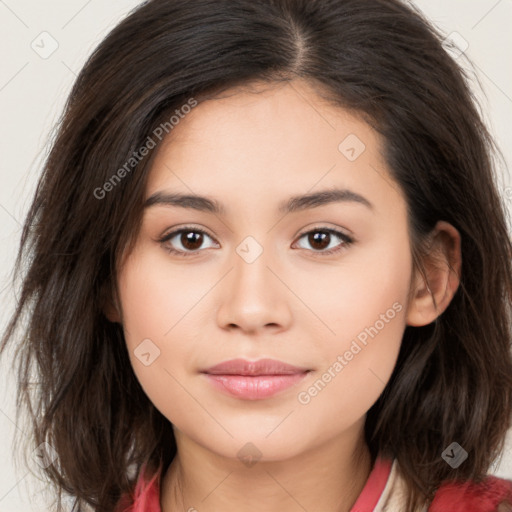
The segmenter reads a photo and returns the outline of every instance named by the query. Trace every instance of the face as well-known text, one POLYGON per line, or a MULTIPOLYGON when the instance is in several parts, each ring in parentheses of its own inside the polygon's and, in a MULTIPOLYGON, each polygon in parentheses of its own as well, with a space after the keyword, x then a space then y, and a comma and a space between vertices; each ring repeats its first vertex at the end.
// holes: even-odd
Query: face
POLYGON ((258 448, 262 459, 275 460, 288 458, 334 440, 363 425, 366 413, 382 392, 394 368, 406 323, 407 300, 412 272, 405 200, 380 154, 381 139, 365 122, 322 100, 306 82, 296 81, 289 84, 249 90, 236 89, 231 95, 201 103, 176 124, 153 162, 146 189, 147 205, 137 243, 118 271, 118 282, 122 322, 134 372, 151 401, 174 426, 175 431, 216 454, 233 458, 248 441, 258 448), (226 377, 212 377, 202 372, 215 365, 236 358, 254 361, 267 357, 302 369, 292 377, 226 377), (191 201, 176 202, 177 194, 204 196, 212 202, 191 201))

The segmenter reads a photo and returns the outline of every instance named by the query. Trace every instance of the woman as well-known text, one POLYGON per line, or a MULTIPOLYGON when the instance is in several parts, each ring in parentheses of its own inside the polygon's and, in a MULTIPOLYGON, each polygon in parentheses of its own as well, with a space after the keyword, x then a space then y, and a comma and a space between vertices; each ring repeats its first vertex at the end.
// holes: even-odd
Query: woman
POLYGON ((512 494, 511 482, 485 475, 501 451, 511 416, 512 363, 510 349, 511 250, 504 210, 493 176, 492 144, 460 69, 443 48, 440 35, 412 8, 396 0, 268 0, 256 3, 245 0, 151 1, 144 3, 114 29, 91 56, 75 84, 24 228, 19 264, 27 263, 19 305, 3 341, 5 347, 28 314, 18 358, 21 402, 31 407, 35 445, 48 442, 46 472, 58 490, 97 510, 320 510, 325 511, 408 510, 494 510, 512 494), (34 367, 39 385, 28 385, 34 367))

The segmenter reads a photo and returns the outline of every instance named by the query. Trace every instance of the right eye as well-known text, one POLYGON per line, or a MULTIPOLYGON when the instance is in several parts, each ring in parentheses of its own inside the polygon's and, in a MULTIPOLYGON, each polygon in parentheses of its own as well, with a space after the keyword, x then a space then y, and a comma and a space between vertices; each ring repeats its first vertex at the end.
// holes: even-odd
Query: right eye
POLYGON ((165 250, 172 254, 185 257, 191 256, 199 252, 202 245, 203 245, 205 236, 211 239, 210 235, 203 230, 195 227, 187 226, 171 232, 163 236, 159 241, 161 243, 165 250))

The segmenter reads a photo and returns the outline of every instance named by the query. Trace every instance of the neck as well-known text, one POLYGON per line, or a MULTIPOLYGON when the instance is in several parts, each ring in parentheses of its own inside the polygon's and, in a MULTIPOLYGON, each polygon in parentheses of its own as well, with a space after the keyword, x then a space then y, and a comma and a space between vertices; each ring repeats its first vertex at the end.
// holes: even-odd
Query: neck
POLYGON ((261 459, 253 465, 245 466, 237 459, 222 457, 196 444, 182 433, 177 432, 178 452, 162 479, 161 490, 161 502, 162 512, 172 512, 178 510, 194 512, 212 512, 220 510, 224 512, 263 510, 270 512, 295 512, 299 510, 321 510, 325 512, 349 512, 365 485, 373 464, 368 447, 364 441, 363 428, 353 432, 345 432, 339 438, 299 454, 286 460, 268 461, 261 459))

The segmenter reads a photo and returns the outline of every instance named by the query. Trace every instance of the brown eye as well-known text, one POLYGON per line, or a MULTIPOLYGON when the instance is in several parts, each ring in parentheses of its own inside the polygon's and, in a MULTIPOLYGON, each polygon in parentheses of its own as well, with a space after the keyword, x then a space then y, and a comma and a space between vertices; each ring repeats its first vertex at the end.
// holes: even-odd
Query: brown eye
POLYGON ((185 227, 167 234, 161 239, 159 241, 168 252, 182 256, 195 255, 193 254, 199 252, 208 237, 210 239, 212 238, 204 231, 200 229, 191 227, 185 227))
POLYGON ((186 231, 188 232, 182 232, 180 236, 180 242, 185 249, 190 250, 195 250, 199 249, 203 242, 203 234, 198 232, 186 231))
POLYGON ((317 228, 303 234, 300 238, 301 239, 305 238, 310 246, 311 246, 313 251, 323 255, 331 254, 339 251, 351 245, 354 241, 351 237, 341 232, 327 228, 317 228), (341 243, 336 244, 336 238, 341 239, 341 243), (334 241, 334 245, 330 244, 334 241))
POLYGON ((327 232, 315 231, 307 235, 308 241, 314 249, 322 250, 329 246, 331 234, 327 232))

